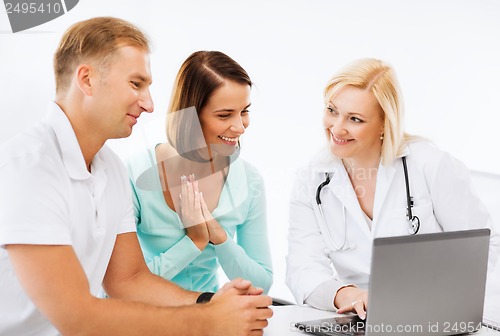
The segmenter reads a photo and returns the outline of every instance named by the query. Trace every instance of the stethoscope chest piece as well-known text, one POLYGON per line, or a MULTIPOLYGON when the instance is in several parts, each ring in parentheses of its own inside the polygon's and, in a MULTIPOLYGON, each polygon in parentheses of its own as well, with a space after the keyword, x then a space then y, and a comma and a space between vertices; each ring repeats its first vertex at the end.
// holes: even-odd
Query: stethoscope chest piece
POLYGON ((420 221, 418 217, 417 216, 413 216, 408 222, 408 229, 409 233, 413 235, 417 233, 419 231, 420 225, 420 221))

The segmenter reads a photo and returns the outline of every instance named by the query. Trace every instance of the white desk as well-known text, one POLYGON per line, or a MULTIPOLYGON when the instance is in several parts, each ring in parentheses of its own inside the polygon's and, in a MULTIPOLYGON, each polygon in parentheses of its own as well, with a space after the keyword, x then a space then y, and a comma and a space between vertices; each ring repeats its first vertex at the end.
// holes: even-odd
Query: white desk
POLYGON ((487 295, 485 299, 484 310, 484 317, 488 319, 498 321, 500 322, 500 293, 496 294, 496 293, 491 295, 487 295))
MULTIPOLYGON (((264 331, 264 335, 269 336, 284 336, 289 335, 298 336, 307 334, 295 330, 294 325, 295 322, 311 320, 339 316, 336 313, 318 310, 306 306, 291 305, 287 306, 273 306, 271 307, 274 313, 273 317, 269 321, 269 326, 264 331)), ((481 331, 471 335, 500 335, 500 332, 484 327, 481 331)))

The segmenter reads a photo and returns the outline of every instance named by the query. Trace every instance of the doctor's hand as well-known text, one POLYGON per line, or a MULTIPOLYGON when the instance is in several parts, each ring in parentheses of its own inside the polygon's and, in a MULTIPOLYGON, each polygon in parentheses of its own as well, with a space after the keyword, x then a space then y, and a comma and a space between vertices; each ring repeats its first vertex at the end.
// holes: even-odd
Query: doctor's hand
POLYGON ((180 204, 181 208, 180 215, 183 224, 186 230, 186 234, 201 251, 203 251, 209 242, 209 234, 205 219, 202 212, 201 195, 198 189, 198 182, 194 179, 194 175, 190 175, 189 177, 183 176, 181 178, 181 185, 180 204))
POLYGON ((340 289, 337 293, 334 299, 334 303, 335 307, 339 307, 337 312, 340 313, 355 312, 363 321, 366 317, 366 310, 368 303, 368 291, 355 287, 351 286, 347 286, 340 289))

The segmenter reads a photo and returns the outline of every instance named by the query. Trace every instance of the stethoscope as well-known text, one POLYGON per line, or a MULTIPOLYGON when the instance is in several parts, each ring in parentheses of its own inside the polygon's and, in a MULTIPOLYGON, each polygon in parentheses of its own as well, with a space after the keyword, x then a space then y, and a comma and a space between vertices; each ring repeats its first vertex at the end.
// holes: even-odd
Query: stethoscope
MULTIPOLYGON (((420 226, 420 222, 419 218, 412 213, 412 209, 414 204, 412 196, 410 195, 410 191, 408 174, 406 161, 406 157, 402 157, 403 168, 404 172, 406 191, 407 205, 406 210, 406 218, 408 226, 408 232, 413 235, 417 234, 419 230, 420 226)), ((344 251, 350 248, 346 245, 346 232, 347 230, 344 212, 344 236, 343 241, 340 247, 337 246, 332 238, 322 209, 321 202, 320 194, 322 189, 330 183, 331 179, 331 173, 325 173, 326 179, 318 187, 316 193, 316 202, 324 225, 328 231, 332 244, 336 251, 344 251)))

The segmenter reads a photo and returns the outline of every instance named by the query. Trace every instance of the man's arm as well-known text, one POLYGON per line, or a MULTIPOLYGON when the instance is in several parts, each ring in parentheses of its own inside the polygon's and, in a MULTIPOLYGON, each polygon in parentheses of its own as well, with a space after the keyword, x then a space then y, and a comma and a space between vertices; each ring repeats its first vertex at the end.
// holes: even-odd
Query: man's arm
MULTIPOLYGON (((271 305, 271 299, 266 296, 242 295, 248 292, 232 286, 213 298, 213 302, 203 304, 178 307, 161 307, 149 304, 118 299, 98 299, 91 295, 86 276, 71 246, 35 245, 8 245, 7 249, 16 273, 26 293, 62 334, 67 335, 81 334, 88 335, 116 334, 125 335, 139 334, 170 335, 186 334, 199 335, 260 335, 272 313, 269 308, 261 308, 271 305)), ((123 284, 129 290, 142 286, 139 281, 143 276, 158 292, 158 296, 179 304, 183 302, 194 302, 196 294, 189 294, 183 299, 185 291, 164 281, 165 290, 160 289, 160 281, 150 281, 145 274, 138 273, 123 284)), ((127 263, 134 264, 133 257, 136 253, 129 235, 122 235, 113 257, 113 265, 108 271, 106 282, 110 281, 115 275, 118 279, 125 274, 113 268, 121 266, 128 268, 127 263), (130 244, 132 249, 128 259, 118 261, 115 257, 124 252, 118 250, 130 244), (122 240, 130 242, 124 245, 122 240)), ((113 285, 107 284, 113 295, 128 297, 124 290, 115 289, 113 285)), ((141 293, 129 295, 139 298, 141 293)))
POLYGON ((108 267, 104 279, 103 286, 109 296, 113 298, 118 298, 128 300, 145 302, 151 304, 161 306, 174 306, 194 304, 197 298, 200 293, 188 291, 150 272, 145 262, 136 234, 132 232, 118 235, 108 267))

